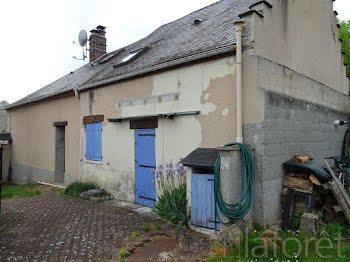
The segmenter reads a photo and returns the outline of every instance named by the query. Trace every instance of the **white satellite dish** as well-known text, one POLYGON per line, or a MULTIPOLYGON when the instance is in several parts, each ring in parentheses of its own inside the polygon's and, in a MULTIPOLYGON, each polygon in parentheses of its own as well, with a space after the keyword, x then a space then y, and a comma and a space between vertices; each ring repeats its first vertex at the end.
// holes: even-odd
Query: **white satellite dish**
POLYGON ((81 30, 79 33, 79 37, 78 38, 80 46, 82 47, 86 46, 88 40, 87 36, 87 32, 85 30, 81 30))

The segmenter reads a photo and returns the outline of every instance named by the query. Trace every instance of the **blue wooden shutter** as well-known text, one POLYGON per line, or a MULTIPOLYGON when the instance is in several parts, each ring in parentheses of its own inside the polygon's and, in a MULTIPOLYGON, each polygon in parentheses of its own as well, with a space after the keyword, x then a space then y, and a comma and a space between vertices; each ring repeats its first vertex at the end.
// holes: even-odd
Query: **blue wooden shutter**
POLYGON ((102 161, 102 123, 89 123, 91 124, 86 124, 86 159, 89 160, 102 161))
POLYGON ((94 139, 94 128, 93 124, 86 124, 86 158, 87 160, 91 160, 93 159, 94 145, 93 141, 94 139))
POLYGON ((94 160, 98 161, 102 161, 102 123, 95 123, 95 128, 94 145, 94 160))

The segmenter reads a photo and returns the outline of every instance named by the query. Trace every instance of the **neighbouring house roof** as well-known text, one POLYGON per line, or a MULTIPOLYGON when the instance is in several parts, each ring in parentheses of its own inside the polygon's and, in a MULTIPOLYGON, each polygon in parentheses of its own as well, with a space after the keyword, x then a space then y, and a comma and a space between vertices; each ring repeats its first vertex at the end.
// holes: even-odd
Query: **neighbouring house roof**
POLYGON ((220 151, 218 149, 214 148, 197 148, 184 158, 181 162, 183 165, 192 167, 196 168, 209 169, 214 169, 214 166, 220 151))
POLYGON ((8 105, 10 104, 6 101, 4 100, 0 102, 0 110, 4 109, 7 105, 8 105))
POLYGON ((188 62, 188 58, 195 60, 216 55, 219 53, 233 51, 236 40, 235 35, 234 21, 239 20, 239 15, 249 12, 251 6, 264 1, 250 0, 223 0, 191 13, 179 19, 160 27, 146 37, 130 45, 115 51, 109 53, 110 57, 103 63, 96 62, 87 64, 16 102, 6 108, 10 108, 40 100, 76 89, 80 91, 90 88, 94 88, 106 84, 166 68, 188 62), (143 53, 137 57, 132 58, 124 64, 119 62, 133 51, 143 48, 143 53))

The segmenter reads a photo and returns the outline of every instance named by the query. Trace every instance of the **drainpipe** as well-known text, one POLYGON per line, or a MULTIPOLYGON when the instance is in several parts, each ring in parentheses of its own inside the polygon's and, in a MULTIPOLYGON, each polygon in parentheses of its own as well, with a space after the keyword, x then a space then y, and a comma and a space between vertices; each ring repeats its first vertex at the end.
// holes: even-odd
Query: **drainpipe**
POLYGON ((80 98, 79 94, 78 87, 74 87, 73 89, 74 93, 75 96, 79 98, 80 98))
POLYGON ((236 96, 237 102, 236 100, 237 108, 237 131, 236 142, 241 143, 243 143, 243 116, 242 95, 242 28, 244 24, 244 22, 242 21, 238 21, 233 24, 236 26, 236 96))

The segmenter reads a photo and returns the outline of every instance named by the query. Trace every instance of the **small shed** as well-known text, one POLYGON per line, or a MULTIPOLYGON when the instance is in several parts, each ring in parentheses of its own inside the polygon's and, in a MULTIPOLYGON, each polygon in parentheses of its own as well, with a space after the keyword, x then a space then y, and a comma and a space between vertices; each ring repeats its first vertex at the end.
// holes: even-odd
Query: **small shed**
POLYGON ((214 229, 219 229, 219 223, 216 218, 215 213, 214 184, 214 166, 220 151, 215 148, 198 148, 193 151, 181 161, 182 164, 188 167, 187 178, 187 189, 188 209, 188 213, 191 217, 191 225, 214 229))

